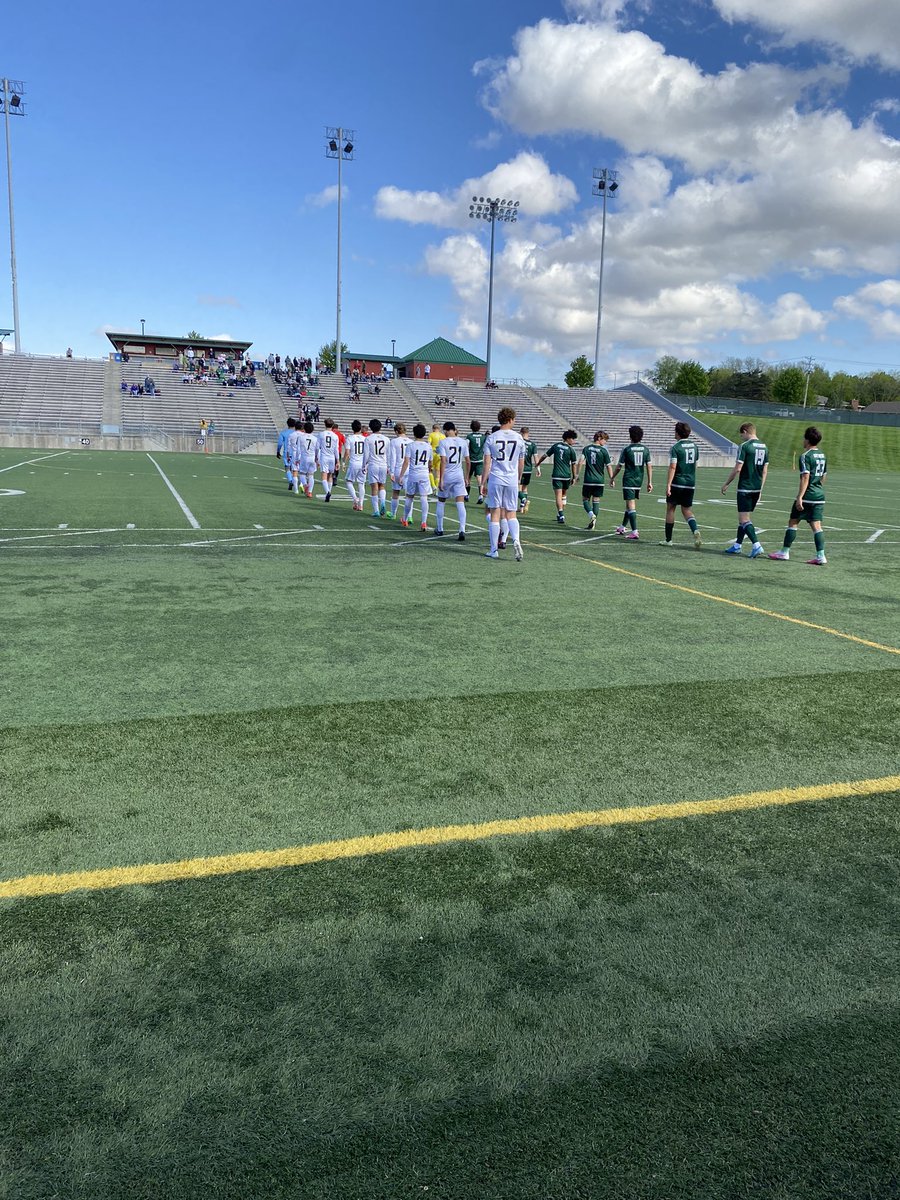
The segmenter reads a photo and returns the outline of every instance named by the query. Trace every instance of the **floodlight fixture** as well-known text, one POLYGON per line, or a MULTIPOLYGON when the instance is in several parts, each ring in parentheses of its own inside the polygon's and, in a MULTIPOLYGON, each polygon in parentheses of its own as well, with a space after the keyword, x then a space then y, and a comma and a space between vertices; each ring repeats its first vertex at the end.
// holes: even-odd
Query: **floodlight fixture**
POLYGON ((21 352, 21 343, 17 277, 13 191, 9 121, 10 116, 25 116, 25 110, 22 98, 25 91, 24 82, 17 80, 10 80, 4 77, 0 83, 2 94, 0 101, 0 109, 4 116, 7 173, 10 249, 10 256, 15 352, 21 352))
POLYGON ((326 147, 325 154, 327 158, 336 159, 338 164, 337 213, 337 263, 335 369, 336 374, 340 374, 342 357, 341 342, 342 288, 342 202, 343 198, 342 167, 345 160, 353 161, 356 138, 355 131, 341 126, 325 128, 326 147))
POLYGON ((469 218, 489 221, 491 225, 489 284, 486 361, 487 381, 491 380, 493 297, 495 250, 495 227, 498 220, 508 224, 517 222, 520 201, 507 198, 495 198, 479 196, 473 196, 469 209, 469 218))
POLYGON ((607 168, 595 168, 593 172, 594 183, 591 194, 602 198, 602 222, 598 293, 598 310, 596 330, 594 360, 595 388, 599 378, 599 362, 601 329, 603 302, 603 283, 607 214, 607 198, 618 190, 618 172, 607 168))

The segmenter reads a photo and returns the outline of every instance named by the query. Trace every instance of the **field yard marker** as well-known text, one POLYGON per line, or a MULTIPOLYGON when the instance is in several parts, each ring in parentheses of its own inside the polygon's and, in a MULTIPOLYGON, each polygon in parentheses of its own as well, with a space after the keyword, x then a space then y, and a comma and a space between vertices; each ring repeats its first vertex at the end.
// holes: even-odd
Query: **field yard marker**
POLYGON ((168 488, 184 514, 192 528, 197 529, 201 529, 200 525, 183 499, 176 490, 162 469, 153 457, 147 451, 147 456, 156 468, 168 488))
POLYGON ((61 895, 79 890, 103 890, 302 866, 320 862, 366 857, 407 849, 516 836, 645 823, 691 817, 724 814, 900 791, 900 774, 874 779, 746 793, 717 799, 519 817, 472 824, 439 826, 308 844, 272 851, 260 851, 103 869, 18 877, 0 882, 0 899, 61 895))
MULTIPOLYGON (((0 468, 0 474, 25 465, 30 465, 58 456, 70 453, 67 451, 61 451, 53 454, 43 456, 30 460, 26 460, 6 467, 0 468)), ((29 474, 35 474, 33 471, 29 474)))
POLYGON ((742 602, 727 598, 630 570, 597 560, 578 555, 572 555, 565 551, 544 544, 528 541, 527 545, 576 560, 589 565, 691 595, 757 614, 766 616, 846 640, 890 654, 900 656, 900 648, 865 639, 836 629, 742 602))
POLYGON ((127 530, 132 530, 136 528, 136 525, 133 523, 129 523, 125 526, 127 530))
POLYGON ((871 536, 866 539, 866 544, 871 544, 875 542, 885 531, 885 529, 877 529, 871 536))
POLYGON ((67 523, 63 523, 58 525, 58 529, 63 530, 68 529, 68 526, 69 527, 67 523))

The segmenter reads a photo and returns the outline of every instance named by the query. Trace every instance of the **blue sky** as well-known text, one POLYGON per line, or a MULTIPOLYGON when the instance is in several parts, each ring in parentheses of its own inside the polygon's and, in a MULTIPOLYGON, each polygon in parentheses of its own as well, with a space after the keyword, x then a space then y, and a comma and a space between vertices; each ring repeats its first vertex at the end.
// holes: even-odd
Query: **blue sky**
MULTIPOLYGON (((312 353, 335 333, 335 163, 324 158, 324 125, 342 123, 357 129, 357 158, 344 169, 344 333, 352 349, 407 351, 440 334, 483 354, 486 311, 486 230, 465 217, 470 190, 506 192, 522 199, 522 221, 498 231, 494 375, 557 382, 576 353, 593 354, 601 212, 589 193, 593 166, 619 169, 622 188, 609 212, 601 380, 621 382, 666 352, 712 364, 732 355, 779 361, 810 355, 832 369, 900 365, 900 246, 895 215, 900 183, 900 32, 889 0, 819 0, 812 28, 807 0, 717 0, 679 5, 592 0, 489 6, 466 0, 443 6, 394 0, 326 6, 203 4, 130 9, 103 3, 72 7, 38 1, 6 13, 0 73, 26 81, 27 117, 11 121, 23 347, 34 352, 103 354, 105 327, 205 333, 251 338, 258 353, 312 353)), ((13 323, 7 271, 0 279, 0 326, 13 323)))

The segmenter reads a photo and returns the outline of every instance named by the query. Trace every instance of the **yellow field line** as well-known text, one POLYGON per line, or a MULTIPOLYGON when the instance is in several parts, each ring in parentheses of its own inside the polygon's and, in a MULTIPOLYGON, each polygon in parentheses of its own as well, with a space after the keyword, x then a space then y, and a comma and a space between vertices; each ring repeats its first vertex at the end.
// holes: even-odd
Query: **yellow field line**
POLYGON ((593 566, 691 595, 821 632, 890 654, 900 656, 900 648, 865 639, 848 633, 772 610, 741 602, 620 567, 605 562, 536 542, 527 542, 525 544, 593 566))
POLYGON ((473 824, 441 826, 316 843, 282 849, 58 874, 25 876, 0 882, 0 898, 33 897, 62 894, 78 890, 96 890, 301 866, 332 860, 370 856, 405 849, 494 838, 666 820, 900 791, 900 774, 882 778, 748 793, 717 799, 521 817, 473 824))

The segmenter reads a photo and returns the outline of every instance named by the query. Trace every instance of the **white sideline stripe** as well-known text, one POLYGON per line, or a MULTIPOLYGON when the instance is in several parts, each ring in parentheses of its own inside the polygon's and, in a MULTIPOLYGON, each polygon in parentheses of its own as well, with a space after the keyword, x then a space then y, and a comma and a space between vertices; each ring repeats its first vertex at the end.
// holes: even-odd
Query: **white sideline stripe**
POLYGON ((877 529, 871 536, 866 539, 866 544, 870 544, 875 542, 885 531, 884 529, 877 529))
POLYGON ((9 471, 25 465, 30 465, 58 456, 69 453, 68 451, 63 451, 30 460, 26 460, 6 467, 0 468, 0 473, 9 471))
POLYGON ((0 543, 8 543, 26 541, 39 540, 56 537, 74 537, 99 534, 122 531, 121 527, 105 528, 66 532, 59 530, 53 533, 35 534, 29 535, 22 537, 8 537, 0 538, 0 543))
POLYGON ((225 544, 248 541, 258 541, 312 533, 312 529, 298 529, 271 533, 257 534, 226 538, 216 538, 180 543, 181 546, 190 547, 225 544))
POLYGON ((147 451, 147 456, 156 468, 164 482, 178 504, 192 528, 200 530, 201 526, 192 513, 183 499, 179 494, 155 459, 147 451))

